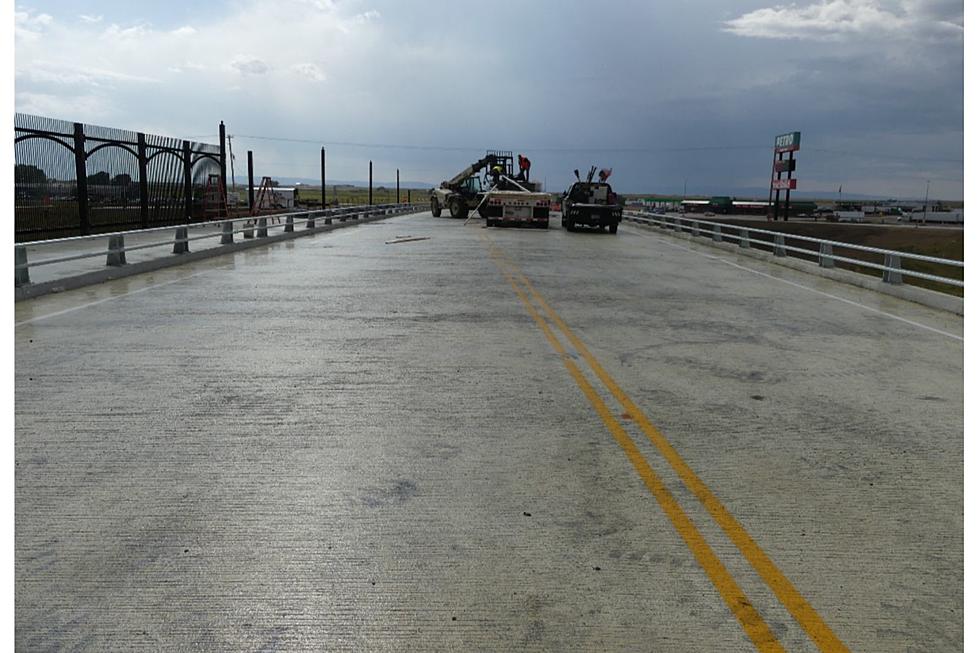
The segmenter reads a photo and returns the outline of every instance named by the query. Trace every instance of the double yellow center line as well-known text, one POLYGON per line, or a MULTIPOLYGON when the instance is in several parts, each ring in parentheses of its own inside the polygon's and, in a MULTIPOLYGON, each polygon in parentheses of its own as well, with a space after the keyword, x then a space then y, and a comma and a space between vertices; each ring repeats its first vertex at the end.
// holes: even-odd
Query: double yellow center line
POLYGON ((552 347, 561 357, 566 368, 616 441, 623 449, 631 463, 759 651, 781 651, 785 650, 713 550, 646 460, 632 439, 578 367, 542 313, 567 339, 597 377, 658 450, 687 488, 698 500, 820 650, 824 652, 844 652, 848 650, 827 624, 683 459, 663 435, 614 380, 514 263, 482 233, 489 244, 491 257, 552 347))

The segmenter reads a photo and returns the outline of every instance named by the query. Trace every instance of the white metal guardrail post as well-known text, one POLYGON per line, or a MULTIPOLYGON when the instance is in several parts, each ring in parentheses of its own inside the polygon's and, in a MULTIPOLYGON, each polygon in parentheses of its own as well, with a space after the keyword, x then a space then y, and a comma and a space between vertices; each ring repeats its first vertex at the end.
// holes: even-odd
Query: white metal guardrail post
POLYGON ((267 218, 261 216, 258 220, 257 237, 261 238, 268 237, 267 218))
POLYGON ((714 226, 713 237, 714 242, 722 242, 723 240, 721 226, 719 223, 714 226))
POLYGON ((124 238, 121 234, 114 236, 110 236, 108 240, 108 248, 106 264, 108 266, 118 267, 126 264, 126 258, 124 238))
POLYGON ((26 247, 18 246, 15 249, 15 288, 30 283, 27 253, 26 247))
POLYGON ((832 245, 830 243, 824 242, 820 244, 819 266, 825 268, 831 268, 835 267, 833 257, 832 245))
POLYGON ((222 226, 222 234, 220 244, 223 245, 234 244, 234 224, 230 221, 225 221, 222 226))
POLYGON ((785 245, 785 240, 783 234, 777 234, 774 236, 773 247, 773 254, 779 257, 783 257, 787 256, 785 245))
POLYGON ((883 281, 892 284, 903 284, 901 269, 901 260, 900 256, 893 254, 889 254, 885 256, 885 265, 886 269, 883 272, 883 281))
POLYGON ((179 227, 176 229, 173 253, 176 254, 184 254, 189 252, 188 233, 187 227, 179 227))
POLYGON ((286 220, 284 228, 284 232, 294 232, 294 225, 293 218, 291 215, 286 217, 286 220))
POLYGON ((739 248, 750 248, 749 233, 747 229, 741 227, 740 231, 740 235, 739 248))

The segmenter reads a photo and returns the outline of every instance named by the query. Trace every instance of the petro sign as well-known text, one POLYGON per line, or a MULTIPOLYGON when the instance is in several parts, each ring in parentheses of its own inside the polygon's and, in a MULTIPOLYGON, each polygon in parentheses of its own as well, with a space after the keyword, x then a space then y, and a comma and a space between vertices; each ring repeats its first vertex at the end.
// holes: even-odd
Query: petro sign
POLYGON ((797 186, 797 180, 792 178, 797 162, 794 158, 794 152, 800 150, 801 132, 797 131, 778 135, 775 139, 773 162, 770 179, 769 207, 767 213, 768 219, 778 219, 779 209, 780 192, 785 191, 785 203, 784 220, 788 220, 789 212, 789 200, 790 190, 795 190, 797 186), (773 200, 773 194, 775 190, 775 204, 773 200), (783 157, 788 153, 788 158, 783 157), (785 172, 786 178, 782 177, 785 172))
POLYGON ((779 135, 775 138, 775 150, 777 153, 794 151, 798 151, 800 148, 800 140, 801 132, 798 131, 779 135))

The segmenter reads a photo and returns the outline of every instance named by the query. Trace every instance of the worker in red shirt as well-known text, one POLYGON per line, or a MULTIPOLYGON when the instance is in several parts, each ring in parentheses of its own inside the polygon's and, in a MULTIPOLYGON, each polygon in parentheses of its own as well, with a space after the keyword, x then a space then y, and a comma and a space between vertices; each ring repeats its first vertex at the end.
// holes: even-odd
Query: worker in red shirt
POLYGON ((519 153, 518 160, 520 171, 521 179, 524 181, 529 181, 530 177, 530 168, 531 164, 530 159, 520 154, 519 153))

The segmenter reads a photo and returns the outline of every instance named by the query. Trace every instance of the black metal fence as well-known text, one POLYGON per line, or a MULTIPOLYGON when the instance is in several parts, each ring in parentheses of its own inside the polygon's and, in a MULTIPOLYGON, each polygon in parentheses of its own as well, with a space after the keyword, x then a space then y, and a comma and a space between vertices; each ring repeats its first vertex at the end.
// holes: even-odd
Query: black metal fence
POLYGON ((15 240, 21 241, 168 225, 224 216, 225 162, 223 123, 219 128, 219 146, 123 130, 77 123, 18 113, 15 117, 15 240))

